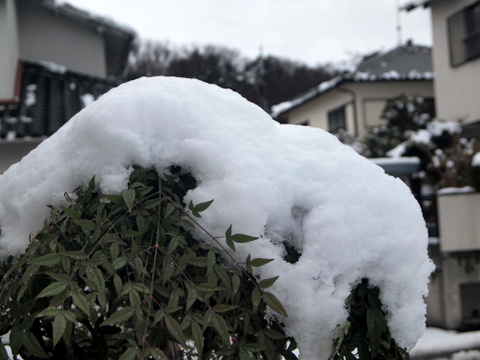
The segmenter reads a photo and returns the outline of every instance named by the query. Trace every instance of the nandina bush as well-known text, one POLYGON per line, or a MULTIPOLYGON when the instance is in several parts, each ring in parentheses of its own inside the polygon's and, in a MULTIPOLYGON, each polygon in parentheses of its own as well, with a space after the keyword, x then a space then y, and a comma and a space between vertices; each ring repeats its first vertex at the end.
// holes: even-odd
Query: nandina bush
MULTIPOLYGON (((228 247, 223 247, 215 235, 207 233, 196 221, 214 200, 199 204, 183 204, 183 198, 187 191, 196 185, 195 178, 176 167, 160 177, 155 171, 138 168, 132 172, 128 189, 117 195, 101 194, 93 178, 88 185, 66 195, 68 206, 53 208, 41 231, 32 237, 26 252, 18 258, 8 257, 0 266, 0 334, 10 333, 11 350, 25 359, 118 359, 122 360, 145 359, 297 359, 295 339, 287 336, 281 323, 269 314, 272 310, 282 318, 288 315, 280 302, 268 289, 279 277, 258 280, 252 269, 267 264, 270 259, 248 257, 241 265, 231 256, 236 244, 256 241, 256 237, 233 233, 231 225, 222 235, 228 247), (193 238, 191 230, 196 227, 204 232, 210 240, 206 242, 193 238)), ((364 279, 355 286, 346 302, 350 315, 338 332, 330 359, 406 359, 408 355, 391 337, 380 301, 378 288, 368 286, 368 280, 364 279)), ((0 360, 7 359, 4 349, 0 353, 0 360)))

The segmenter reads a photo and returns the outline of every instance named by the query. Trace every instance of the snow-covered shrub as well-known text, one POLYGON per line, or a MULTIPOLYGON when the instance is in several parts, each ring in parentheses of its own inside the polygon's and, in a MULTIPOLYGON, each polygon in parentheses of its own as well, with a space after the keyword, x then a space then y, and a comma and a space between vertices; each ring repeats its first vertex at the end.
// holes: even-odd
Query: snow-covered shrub
POLYGON ((251 268, 265 265, 272 260, 249 257, 240 265, 227 256, 237 244, 255 241, 254 237, 232 233, 232 227, 224 235, 229 248, 222 250, 213 236, 208 243, 195 240, 188 231, 196 225, 196 219, 211 205, 212 201, 186 207, 182 200, 186 192, 196 184, 193 178, 176 168, 162 179, 154 170, 135 169, 131 174, 128 189, 117 195, 99 194, 93 178, 88 186, 74 191, 74 198, 66 198, 70 206, 52 210, 50 217, 41 231, 35 235, 25 254, 15 263, 5 263, 0 290, 0 328, 3 334, 10 330, 10 341, 13 353, 31 360, 45 358, 66 360, 71 359, 206 359, 222 355, 232 359, 261 357, 273 360, 278 353, 289 359, 296 358, 291 352, 296 348, 294 339, 288 338, 279 323, 265 320, 267 306, 285 316, 286 312, 278 300, 268 289, 278 277, 257 281, 251 268))
POLYGON ((433 267, 427 256, 427 232, 419 205, 403 182, 385 174, 383 170, 341 143, 332 135, 318 129, 278 124, 260 109, 233 92, 193 80, 161 77, 139 79, 114 89, 84 109, 56 133, 0 177, 0 255, 19 255, 27 248, 29 236, 40 231, 53 206, 56 211, 69 206, 64 195, 86 186, 94 176, 100 193, 122 195, 127 189, 134 165, 146 169, 154 168, 160 175, 175 165, 192 175, 198 185, 187 192, 182 201, 186 204, 201 204, 215 200, 197 221, 199 226, 192 229, 192 236, 200 242, 210 243, 213 235, 221 248, 228 249, 226 231, 232 223, 236 232, 258 237, 256 241, 235 245, 233 260, 240 264, 248 257, 274 260, 252 270, 258 282, 280 276, 269 288, 283 306, 288 318, 268 309, 266 316, 284 325, 285 333, 296 340, 302 359, 327 359, 331 353, 333 340, 351 334, 345 326, 350 313, 345 305, 351 293, 367 278, 370 289, 379 288, 379 299, 391 336, 401 348, 410 349, 422 334, 425 324, 425 305, 428 277, 433 267))

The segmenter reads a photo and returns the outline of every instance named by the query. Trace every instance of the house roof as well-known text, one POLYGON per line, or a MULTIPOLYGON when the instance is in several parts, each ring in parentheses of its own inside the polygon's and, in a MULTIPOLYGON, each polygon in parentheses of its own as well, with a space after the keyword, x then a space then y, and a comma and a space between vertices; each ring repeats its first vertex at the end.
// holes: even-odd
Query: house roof
POLYGON ((105 40, 107 71, 108 75, 119 75, 123 72, 128 56, 131 44, 137 33, 131 28, 117 23, 110 19, 82 10, 62 1, 48 0, 33 0, 40 4, 48 10, 59 16, 64 16, 92 27, 98 32, 103 34, 105 40))
POLYGON ((368 82, 393 81, 432 80, 434 76, 433 72, 431 48, 426 46, 414 45, 410 41, 405 44, 385 52, 378 54, 363 61, 352 71, 346 72, 328 81, 324 82, 289 101, 276 105, 272 107, 272 116, 277 117, 284 113, 309 101, 332 89, 339 87, 342 84, 348 82, 368 82))

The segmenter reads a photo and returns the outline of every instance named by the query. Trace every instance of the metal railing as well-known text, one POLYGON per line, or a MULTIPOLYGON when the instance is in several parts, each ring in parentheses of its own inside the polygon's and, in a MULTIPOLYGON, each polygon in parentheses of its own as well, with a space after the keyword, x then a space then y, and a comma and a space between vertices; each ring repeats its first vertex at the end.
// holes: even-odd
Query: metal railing
POLYGON ((21 62, 19 98, 15 101, 11 100, 0 102, 0 138, 7 139, 30 137, 40 137, 49 136, 56 131, 74 115, 90 102, 117 85, 117 81, 90 76, 69 71, 64 71, 60 68, 38 63, 21 62))

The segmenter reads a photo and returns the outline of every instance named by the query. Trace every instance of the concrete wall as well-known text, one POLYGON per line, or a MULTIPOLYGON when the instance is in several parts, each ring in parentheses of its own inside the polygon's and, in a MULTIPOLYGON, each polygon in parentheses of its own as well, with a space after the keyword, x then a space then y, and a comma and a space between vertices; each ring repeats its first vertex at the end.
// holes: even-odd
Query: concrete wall
POLYGON ((18 41, 17 32, 16 11, 15 0, 0 0, 0 49, 2 49, 0 52, 0 99, 9 99, 13 97, 14 93, 16 71, 18 59, 18 41))
POLYGON ((452 15, 469 5, 474 4, 477 0, 436 0, 432 2, 432 30, 434 46, 433 47, 433 62, 435 74, 435 88, 437 112, 437 116, 446 120, 457 121, 462 118, 467 123, 473 121, 480 120, 480 103, 479 99, 480 89, 480 58, 465 63, 456 67, 452 67, 450 63, 450 56, 447 19, 452 15))
POLYGON ((71 70, 95 76, 106 77, 106 62, 103 36, 90 26, 53 13, 37 3, 22 0, 17 2, 20 49, 20 56, 22 60, 51 62, 65 66, 71 70))
POLYGON ((440 245, 441 251, 446 252, 463 251, 480 250, 480 193, 456 193, 452 194, 439 195, 437 199, 439 220, 439 229, 441 236, 441 241, 440 245))
POLYGON ((39 139, 29 141, 25 140, 7 141, 4 140, 0 141, 0 174, 4 173, 10 166, 18 162, 26 155, 38 145, 42 141, 39 139))
POLYGON ((316 98, 305 103, 283 115, 290 124, 301 124, 307 121, 310 126, 321 128, 328 131, 328 112, 342 106, 346 105, 347 126, 346 130, 358 136, 360 139, 364 137, 370 127, 379 125, 385 121, 381 119, 381 115, 384 109, 387 100, 403 94, 420 95, 424 97, 433 97, 433 85, 431 81, 402 81, 388 82, 381 82, 345 83, 341 85, 341 89, 336 88, 329 91, 316 98), (355 125, 355 114, 356 116, 357 125, 355 125))

